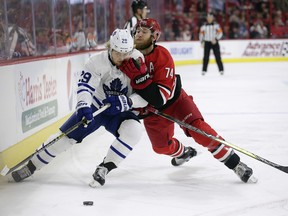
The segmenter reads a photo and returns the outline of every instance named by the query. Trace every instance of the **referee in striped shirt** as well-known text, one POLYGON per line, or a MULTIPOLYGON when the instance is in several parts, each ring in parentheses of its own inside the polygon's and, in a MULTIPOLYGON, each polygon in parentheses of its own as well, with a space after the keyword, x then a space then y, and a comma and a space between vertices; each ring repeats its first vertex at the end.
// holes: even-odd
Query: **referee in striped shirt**
POLYGON ((224 74, 224 70, 223 65, 221 58, 220 47, 218 42, 221 38, 223 34, 222 30, 219 24, 215 22, 214 21, 214 16, 212 13, 208 13, 207 18, 207 23, 205 23, 202 27, 201 25, 199 39, 201 43, 202 47, 204 47, 204 55, 203 59, 202 76, 203 74, 204 76, 207 71, 208 63, 209 62, 210 50, 212 49, 219 69, 219 73, 222 75, 224 74))
POLYGON ((138 21, 147 17, 147 15, 150 11, 147 6, 147 4, 146 0, 133 0, 131 7, 133 12, 133 16, 125 23, 124 28, 124 29, 128 29, 133 37, 134 37, 134 28, 138 21))

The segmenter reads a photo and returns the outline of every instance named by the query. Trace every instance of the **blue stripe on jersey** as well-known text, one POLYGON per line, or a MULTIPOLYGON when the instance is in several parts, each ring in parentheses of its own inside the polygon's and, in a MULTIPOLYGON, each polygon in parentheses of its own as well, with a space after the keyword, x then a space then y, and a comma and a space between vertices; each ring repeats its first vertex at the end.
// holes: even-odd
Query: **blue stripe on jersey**
POLYGON ((133 148, 127 144, 122 141, 117 137, 116 139, 124 146, 130 150, 131 152, 133 149, 133 148))
POLYGON ((110 146, 110 149, 113 151, 122 158, 124 159, 127 157, 121 153, 116 149, 112 146, 110 146))
POLYGON ((102 106, 104 104, 94 96, 93 97, 93 98, 99 106, 102 106))
POLYGON ((83 86, 89 89, 94 92, 96 90, 94 88, 89 85, 85 83, 78 83, 78 87, 83 86))
POLYGON ((92 93, 87 89, 81 89, 77 91, 77 95, 78 94, 82 92, 87 92, 91 94, 92 96, 92 93))

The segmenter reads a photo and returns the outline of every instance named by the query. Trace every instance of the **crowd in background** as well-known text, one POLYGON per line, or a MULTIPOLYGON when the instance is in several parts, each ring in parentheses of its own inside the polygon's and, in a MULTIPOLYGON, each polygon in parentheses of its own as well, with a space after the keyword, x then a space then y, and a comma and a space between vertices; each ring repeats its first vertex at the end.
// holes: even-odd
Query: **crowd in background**
POLYGON ((215 13, 215 18, 222 28, 224 35, 224 39, 250 39, 273 38, 288 38, 288 1, 274 0, 208 0, 175 0, 173 1, 166 1, 170 3, 166 6, 165 21, 165 36, 164 40, 198 40, 199 34, 199 29, 206 20, 207 11, 215 13))
MULTIPOLYGON (((108 37, 115 28, 123 28, 126 21, 132 14, 131 7, 132 0, 16 0, 0 0, 0 61, 4 61, 17 58, 30 56, 34 57, 76 52, 87 50, 95 49, 106 42, 109 38, 108 37)), ((162 35, 160 40, 165 41, 199 40, 199 28, 206 21, 205 18, 208 12, 213 12, 217 21, 223 29, 224 39, 284 38, 288 38, 288 2, 284 0, 163 0, 151 1, 147 0, 148 6, 151 12, 147 16, 156 19, 160 22, 162 29, 162 35)))

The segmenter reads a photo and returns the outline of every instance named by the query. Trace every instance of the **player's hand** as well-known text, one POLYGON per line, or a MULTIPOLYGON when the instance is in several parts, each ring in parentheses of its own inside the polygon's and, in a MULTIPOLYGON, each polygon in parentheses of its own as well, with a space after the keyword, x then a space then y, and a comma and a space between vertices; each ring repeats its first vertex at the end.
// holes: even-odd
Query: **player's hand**
POLYGON ((93 114, 92 109, 89 104, 86 103, 88 102, 82 101, 78 101, 76 108, 77 111, 76 112, 78 122, 82 121, 83 120, 86 126, 91 122, 93 121, 93 114))
MULTIPOLYGON (((138 116, 139 119, 143 119, 151 115, 152 113, 147 110, 146 107, 142 107, 144 108, 133 108, 134 113, 138 116)), ((150 106, 149 104, 148 106, 150 106)))
POLYGON ((137 60, 130 58, 129 60, 123 61, 123 62, 119 68, 119 69, 129 77, 131 81, 130 83, 133 89, 142 89, 146 88, 150 83, 151 85, 152 80, 145 64, 145 63, 142 58, 139 57, 137 60))
POLYGON ((118 95, 120 96, 110 96, 103 100, 104 105, 105 104, 109 103, 110 105, 110 107, 103 112, 109 115, 116 115, 122 112, 130 110, 132 107, 132 102, 127 96, 123 95, 118 95))
POLYGON ((82 121, 84 117, 84 119, 86 124, 90 123, 93 119, 93 117, 92 108, 90 107, 81 107, 83 108, 79 108, 77 111, 77 117, 78 121, 82 121))

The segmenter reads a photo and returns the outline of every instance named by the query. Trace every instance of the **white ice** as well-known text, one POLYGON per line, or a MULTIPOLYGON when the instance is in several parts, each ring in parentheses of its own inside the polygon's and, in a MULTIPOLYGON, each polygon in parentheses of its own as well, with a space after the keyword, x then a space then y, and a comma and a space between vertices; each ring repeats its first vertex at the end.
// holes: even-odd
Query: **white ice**
MULTIPOLYGON (((140 142, 126 160, 121 164, 120 168, 111 172, 107 177, 105 186, 97 189, 90 188, 88 184, 96 166, 101 162, 114 138, 103 129, 101 129, 89 137, 81 144, 62 154, 31 178, 19 183, 10 182, 5 178, 0 178, 0 216, 7 216, 93 216, 128 216, 176 216, 255 216, 288 216, 288 174, 278 170, 243 154, 239 153, 241 160, 252 167, 259 180, 257 184, 243 184, 234 173, 219 162, 215 160, 207 150, 197 144, 190 138, 185 137, 180 128, 176 127, 175 136, 186 145, 191 145, 198 150, 199 155, 181 167, 171 167, 170 158, 162 155, 157 155, 152 151, 150 143, 143 128, 143 136, 140 142), (86 200, 93 201, 94 206, 85 206, 81 203, 86 200)), ((206 120, 220 134, 229 142, 264 158, 281 165, 288 165, 288 62, 266 63, 225 63, 225 76, 220 75, 215 64, 210 64, 206 76, 201 76, 201 65, 185 66, 177 66, 177 73, 181 74, 183 86, 194 98, 206 120)))

